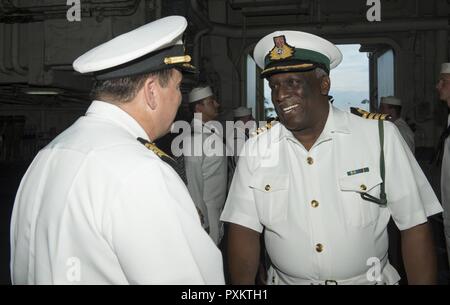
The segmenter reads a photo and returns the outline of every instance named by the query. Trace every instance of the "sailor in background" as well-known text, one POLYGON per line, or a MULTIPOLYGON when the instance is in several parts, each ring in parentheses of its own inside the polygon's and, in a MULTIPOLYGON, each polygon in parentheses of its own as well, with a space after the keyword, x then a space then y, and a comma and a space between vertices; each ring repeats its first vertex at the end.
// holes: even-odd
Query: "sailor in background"
POLYGON ((179 16, 170 16, 145 25, 115 38, 89 51, 77 59, 72 66, 80 73, 92 73, 96 80, 92 93, 96 98, 82 117, 39 152, 23 178, 16 197, 11 224, 11 274, 13 284, 224 284, 221 253, 203 230, 195 207, 183 182, 170 165, 161 159, 169 157, 151 142, 168 132, 181 101, 180 86, 183 72, 191 72, 190 56, 185 54, 181 37, 187 26, 186 18, 179 16))
POLYGON ((395 284, 401 279, 387 259, 388 247, 387 225, 391 215, 401 231, 404 258, 409 284, 431 284, 437 281, 433 239, 427 217, 442 211, 437 198, 410 150, 392 123, 366 119, 341 111, 330 104, 328 96, 331 84, 329 72, 341 62, 342 56, 338 48, 328 41, 314 35, 297 31, 279 31, 267 35, 258 42, 254 51, 255 61, 262 70, 261 76, 268 79, 273 101, 280 123, 248 140, 240 157, 221 219, 229 224, 228 253, 231 282, 235 284, 254 284, 260 256, 260 233, 264 234, 265 245, 271 264, 268 274, 267 284, 395 284))
POLYGON ((401 117, 402 105, 401 100, 393 96, 387 96, 385 97, 381 97, 379 111, 380 113, 389 114, 391 118, 390 119, 399 130, 403 138, 406 142, 408 146, 414 154, 415 150, 415 146, 414 133, 409 126, 405 120, 401 117))
POLYGON ((190 194, 201 215, 203 227, 208 231, 212 239, 218 246, 223 236, 223 224, 220 220, 220 215, 223 208, 226 196, 227 184, 227 160, 225 147, 223 137, 222 127, 219 122, 215 121, 218 115, 220 106, 209 86, 200 86, 192 89, 189 95, 190 108, 194 115, 194 117, 191 123, 192 133, 183 142, 183 148, 188 188, 190 194))
POLYGON ((228 188, 229 188, 239 157, 239 155, 243 146, 248 139, 252 131, 256 130, 256 123, 253 117, 251 108, 241 106, 233 110, 234 128, 227 131, 226 139, 226 143, 228 160, 228 188))

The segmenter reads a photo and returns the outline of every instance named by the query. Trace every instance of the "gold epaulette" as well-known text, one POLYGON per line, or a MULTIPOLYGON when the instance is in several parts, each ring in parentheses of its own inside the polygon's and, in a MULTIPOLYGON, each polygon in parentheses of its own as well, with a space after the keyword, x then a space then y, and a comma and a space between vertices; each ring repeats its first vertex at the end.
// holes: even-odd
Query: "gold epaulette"
POLYGON ((260 134, 272 128, 278 121, 278 117, 274 119, 272 119, 265 124, 265 126, 255 129, 257 130, 253 132, 252 131, 251 136, 255 136, 260 134))
POLYGON ((144 139, 139 137, 139 138, 136 139, 140 142, 147 148, 153 152, 159 157, 161 158, 165 157, 175 161, 174 159, 159 148, 155 144, 144 139))
POLYGON ((148 149, 152 151, 161 158, 162 157, 166 157, 172 159, 174 159, 160 149, 153 143, 147 142, 145 145, 148 149))
POLYGON ((392 117, 388 114, 374 113, 368 112, 362 109, 354 107, 350 107, 351 113, 367 119, 382 120, 390 120, 391 118, 392 117))

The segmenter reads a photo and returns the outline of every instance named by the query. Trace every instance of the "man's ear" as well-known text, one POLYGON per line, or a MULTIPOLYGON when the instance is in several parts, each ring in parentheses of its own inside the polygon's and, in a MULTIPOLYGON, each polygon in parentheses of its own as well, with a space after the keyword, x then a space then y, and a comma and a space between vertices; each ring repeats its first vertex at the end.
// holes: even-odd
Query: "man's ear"
POLYGON ((321 78, 320 85, 320 91, 322 95, 328 95, 329 91, 330 91, 331 81, 329 77, 330 76, 324 76, 321 78))
POLYGON ((157 89, 158 83, 157 85, 158 79, 155 77, 151 76, 146 79, 146 80, 143 87, 145 100, 147 105, 153 110, 155 110, 157 106, 157 98, 158 94, 157 89))

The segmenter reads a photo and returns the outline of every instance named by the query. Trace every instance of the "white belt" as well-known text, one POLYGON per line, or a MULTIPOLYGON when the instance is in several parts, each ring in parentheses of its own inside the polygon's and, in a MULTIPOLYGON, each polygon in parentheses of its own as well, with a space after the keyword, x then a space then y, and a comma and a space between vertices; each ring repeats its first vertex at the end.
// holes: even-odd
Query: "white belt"
POLYGON ((394 285, 399 283, 400 277, 394 267, 387 262, 382 271, 379 281, 370 281, 366 273, 347 279, 341 280, 331 279, 321 280, 309 279, 295 278, 292 283, 287 283, 282 280, 278 274, 278 272, 272 267, 269 269, 267 283, 269 285, 282 285, 286 284, 301 285, 394 285))

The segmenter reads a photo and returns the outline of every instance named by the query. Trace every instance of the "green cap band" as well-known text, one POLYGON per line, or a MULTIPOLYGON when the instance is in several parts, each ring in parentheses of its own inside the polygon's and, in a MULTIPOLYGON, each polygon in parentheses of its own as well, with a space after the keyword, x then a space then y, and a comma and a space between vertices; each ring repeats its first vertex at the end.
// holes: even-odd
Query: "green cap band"
MULTIPOLYGON (((265 60, 265 67, 266 67, 270 64, 281 62, 287 60, 291 61, 294 60, 318 63, 324 65, 327 69, 329 72, 330 68, 330 61, 328 57, 318 52, 310 50, 299 48, 295 48, 294 55, 288 58, 277 60, 271 60, 270 58, 270 54, 266 55, 265 60)), ((279 64, 276 66, 280 66, 279 64)))

